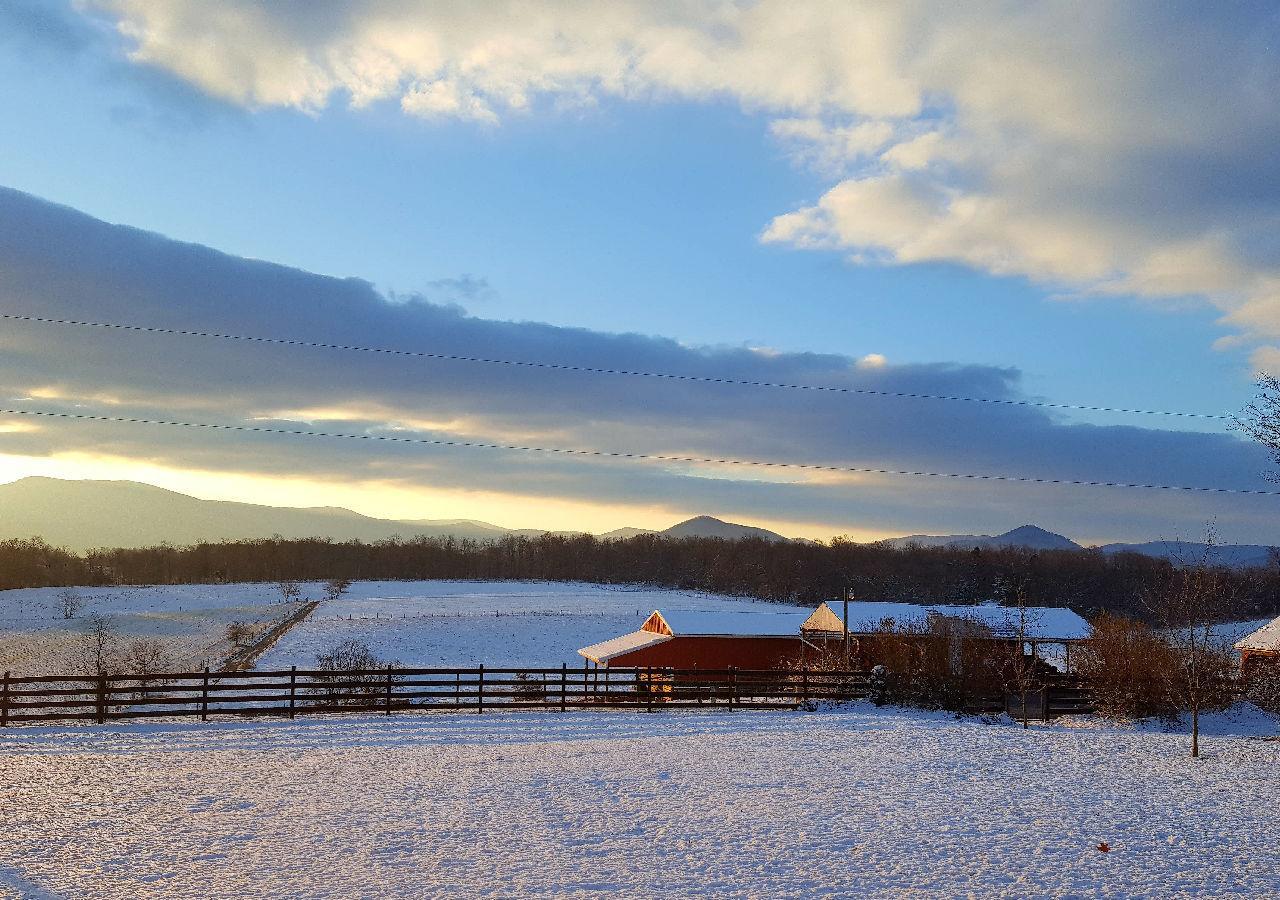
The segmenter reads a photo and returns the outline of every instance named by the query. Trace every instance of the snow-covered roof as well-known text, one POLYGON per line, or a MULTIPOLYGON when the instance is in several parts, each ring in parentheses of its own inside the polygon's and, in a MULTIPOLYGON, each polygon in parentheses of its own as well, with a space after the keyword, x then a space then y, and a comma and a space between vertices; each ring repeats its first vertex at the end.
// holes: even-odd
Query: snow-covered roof
POLYGON ((674 610, 659 613, 675 635, 779 636, 799 636, 802 624, 811 616, 808 612, 725 611, 715 612, 674 610))
MULTIPOLYGON (((1018 609, 994 604, 970 605, 924 605, 890 602, 853 601, 849 605, 849 626, 851 632, 876 630, 886 619, 898 626, 927 623, 930 614, 980 622, 998 636, 1014 636, 1018 626, 1018 609)), ((1026 638, 1033 640, 1065 640, 1086 638, 1089 632, 1088 622, 1068 608, 1026 607, 1026 638)), ((807 622, 807 630, 842 631, 843 602, 829 601, 824 604, 829 616, 819 607, 807 622)))
MULTIPOLYGON (((928 608, 916 604, 870 601, 850 601, 849 606, 849 627, 851 632, 876 630, 886 620, 892 620, 895 625, 902 625, 911 622, 927 622, 928 608)), ((843 632, 843 601, 828 601, 820 606, 806 621, 805 630, 843 632)))
POLYGON ((1280 616, 1237 641, 1234 645, 1234 649, 1241 650, 1268 651, 1280 651, 1280 616))
POLYGON ((672 636, 641 630, 633 632, 579 649, 578 653, 589 660, 599 663, 606 663, 617 656, 671 640, 672 636))
MULTIPOLYGON (((1025 634, 1027 639, 1083 639, 1089 636, 1089 626, 1087 621, 1071 609, 1058 607, 1026 607, 1025 634)), ((1019 625, 1019 610, 1015 607, 1005 607, 992 604, 977 605, 936 605, 928 608, 939 614, 979 622, 991 629, 996 636, 1007 637, 1016 636, 1019 625)))

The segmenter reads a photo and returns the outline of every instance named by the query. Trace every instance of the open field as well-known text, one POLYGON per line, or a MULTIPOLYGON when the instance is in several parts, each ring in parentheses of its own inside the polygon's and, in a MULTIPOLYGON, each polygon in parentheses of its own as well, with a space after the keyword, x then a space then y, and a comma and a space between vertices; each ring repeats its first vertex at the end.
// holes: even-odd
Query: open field
POLYGON ((1186 735, 1107 727, 1040 726, 1029 730, 943 716, 857 707, 816 713, 541 713, 148 725, 103 728, 41 727, 0 731, 0 820, 0 896, 97 898, 538 896, 917 897, 991 896, 1256 897, 1280 893, 1280 850, 1269 809, 1280 759, 1275 721, 1209 719, 1205 758, 1189 760, 1186 735))
POLYGON ((241 584, 233 585, 179 585, 136 587, 101 587, 76 589, 86 603, 74 619, 64 619, 58 607, 58 587, 0 591, 0 671, 12 671, 14 675, 73 674, 80 670, 78 656, 92 613, 109 618, 123 643, 133 638, 153 638, 164 642, 178 669, 198 669, 207 663, 214 666, 231 650, 225 639, 225 627, 236 620, 261 626, 280 619, 297 609, 296 603, 283 603, 273 584, 241 584))
POLYGON ((654 609, 716 611, 742 610, 793 611, 799 608, 694 592, 640 589, 579 583, 426 581, 422 582, 360 582, 338 601, 323 603, 312 616, 294 628, 258 661, 258 669, 314 666, 316 654, 350 639, 366 642, 383 660, 416 667, 447 666, 582 666, 583 660, 576 649, 637 629, 654 609))
MULTIPOLYGON (((335 601, 325 601, 309 619, 294 628, 257 662, 259 668, 311 667, 317 654, 351 638, 367 643, 382 659, 408 666, 535 666, 582 665, 576 649, 637 628, 654 608, 713 611, 745 609, 786 611, 792 607, 692 592, 638 589, 577 583, 523 582, 369 582, 356 582, 348 594, 335 601)), ((61 618, 55 587, 0 592, 0 670, 20 675, 78 673, 77 655, 92 612, 109 617, 124 641, 137 637, 161 638, 168 646, 178 669, 198 669, 207 661, 213 666, 231 650, 223 637, 227 625, 234 621, 263 624, 284 618, 298 606, 282 603, 275 584, 229 584, 78 589, 87 604, 74 620, 61 618)), ((302 598, 319 599, 325 595, 321 583, 302 583, 302 598)))

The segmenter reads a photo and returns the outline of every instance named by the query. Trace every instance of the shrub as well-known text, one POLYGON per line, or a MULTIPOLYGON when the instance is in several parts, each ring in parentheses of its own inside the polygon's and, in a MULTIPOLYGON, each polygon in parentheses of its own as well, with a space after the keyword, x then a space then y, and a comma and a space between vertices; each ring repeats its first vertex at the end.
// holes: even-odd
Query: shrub
POLYGON ((1280 662, 1255 667, 1246 677, 1244 697, 1261 708, 1270 712, 1280 714, 1280 662))
POLYGON ((136 676, 137 682, 135 696, 141 699, 148 695, 148 688, 154 683, 163 683, 163 679, 157 679, 157 675, 172 671, 175 661, 166 642, 155 638, 136 638, 127 645, 122 661, 123 673, 136 676))
POLYGON ((240 649, 250 644, 255 636, 255 629, 251 624, 238 621, 227 624, 225 631, 226 640, 233 648, 240 649))
POLYGON ((78 592, 70 588, 60 591, 57 595, 58 607, 64 619, 72 619, 81 611, 85 603, 83 596, 78 592))
POLYGON ((1233 698, 1230 686, 1231 658, 1225 651, 1211 647, 1199 650, 1195 661, 1188 659, 1188 651, 1177 646, 1141 622, 1104 613, 1092 622, 1090 636, 1078 653, 1078 672, 1087 679, 1097 712, 1107 717, 1121 720, 1156 718, 1172 721, 1189 706, 1188 685, 1193 683, 1202 709, 1221 709, 1229 705, 1233 698))
POLYGON ((393 664, 381 660, 366 643, 356 640, 347 640, 316 655, 317 668, 325 674, 315 676, 317 694, 324 705, 367 705, 373 698, 382 694, 385 690, 387 676, 383 673, 393 664))

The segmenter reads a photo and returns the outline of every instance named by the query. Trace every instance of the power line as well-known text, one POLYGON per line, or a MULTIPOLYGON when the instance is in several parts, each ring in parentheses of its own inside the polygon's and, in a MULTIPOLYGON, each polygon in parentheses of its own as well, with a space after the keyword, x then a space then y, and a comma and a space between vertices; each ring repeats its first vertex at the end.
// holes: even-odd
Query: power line
POLYGON ((1157 416, 1224 421, 1234 418, 1227 414, 1160 410, 1060 403, 1025 399, 991 398, 820 385, 586 366, 570 364, 505 359, 392 348, 341 344, 293 339, 147 326, 0 313, 0 319, 50 325, 73 326, 139 333, 201 338, 327 350, 370 353, 393 356, 563 371, 576 373, 661 379, 676 381, 921 400, 966 402, 1002 406, 1157 416))
POLYGON ((565 456, 725 465, 758 468, 799 470, 979 481, 991 481, 1031 484, 1138 489, 1238 495, 1280 496, 1280 491, 1252 489, 1177 485, 989 474, 901 470, 871 467, 837 466, 807 463, 760 461, 584 449, 544 447, 469 441, 279 428, 263 426, 206 423, 144 418, 104 416, 89 414, 0 408, 0 414, 127 424, 136 424, 303 437, 375 441, 419 445, 541 453, 565 456))

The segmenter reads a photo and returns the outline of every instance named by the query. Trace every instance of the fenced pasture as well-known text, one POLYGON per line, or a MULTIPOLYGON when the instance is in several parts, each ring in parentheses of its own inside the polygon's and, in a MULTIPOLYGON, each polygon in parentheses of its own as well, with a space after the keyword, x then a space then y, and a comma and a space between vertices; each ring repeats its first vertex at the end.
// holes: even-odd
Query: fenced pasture
MULTIPOLYGON (((854 701, 875 696, 879 687, 870 672, 857 671, 801 670, 684 670, 649 668, 479 668, 409 669, 394 667, 348 671, 305 670, 196 672, 151 675, 41 676, 16 677, 6 674, 0 684, 0 725, 67 721, 104 722, 150 718, 248 716, 288 717, 332 713, 463 711, 622 709, 655 711, 670 709, 787 709, 813 703, 854 701)), ((1087 692, 1077 679, 1061 678, 1046 688, 1038 717, 1088 710, 1087 692)), ((972 711, 993 712, 1003 708, 1003 698, 975 698, 972 711)))

